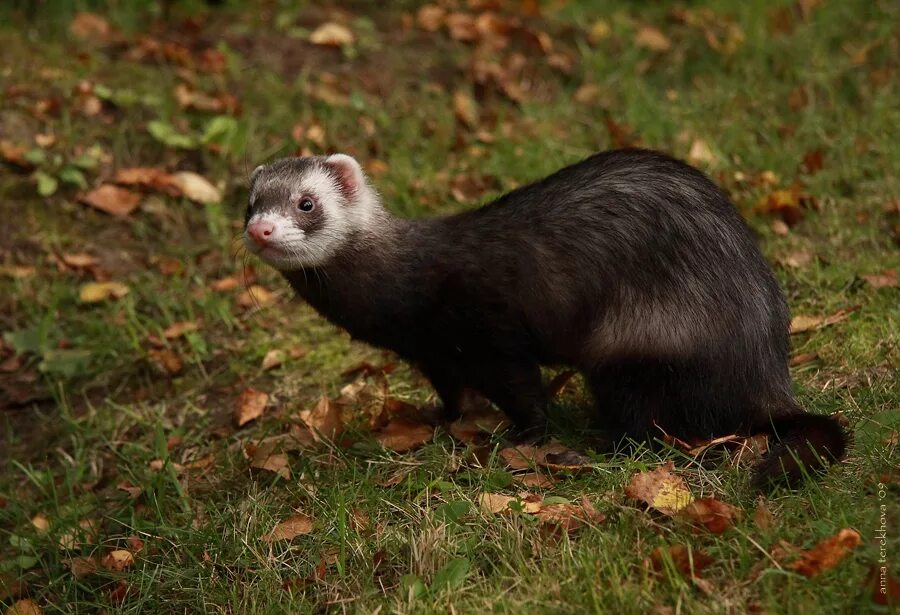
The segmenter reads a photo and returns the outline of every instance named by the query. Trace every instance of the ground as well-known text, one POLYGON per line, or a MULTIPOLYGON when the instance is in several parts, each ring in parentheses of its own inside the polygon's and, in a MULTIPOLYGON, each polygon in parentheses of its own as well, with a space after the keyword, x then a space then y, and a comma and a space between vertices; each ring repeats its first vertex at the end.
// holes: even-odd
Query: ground
POLYGON ((649 4, 589 0, 392 2, 387 9, 362 1, 319 3, 130 2, 23 2, 1 8, 0 261, 0 606, 55 612, 399 612, 807 613, 889 611, 878 583, 896 584, 896 568, 881 572, 897 551, 897 455, 900 292, 897 288, 900 141, 897 79, 900 7, 887 1, 649 4), (760 496, 748 487, 747 459, 761 442, 731 442, 696 455, 678 442, 615 456, 598 454, 580 427, 587 401, 577 378, 562 385, 551 410, 562 457, 514 459, 502 434, 428 423, 433 394, 424 379, 389 354, 354 342, 295 299, 278 276, 247 257, 239 244, 249 171, 261 161, 298 153, 349 152, 362 161, 391 211, 411 217, 466 209, 601 149, 627 145, 654 147, 692 161, 725 188, 757 234, 795 313, 792 369, 798 398, 811 413, 838 413, 855 437, 848 458, 817 481, 760 496), (670 498, 636 496, 634 482, 666 481, 670 498), (726 510, 712 516, 675 512, 693 497, 726 510))

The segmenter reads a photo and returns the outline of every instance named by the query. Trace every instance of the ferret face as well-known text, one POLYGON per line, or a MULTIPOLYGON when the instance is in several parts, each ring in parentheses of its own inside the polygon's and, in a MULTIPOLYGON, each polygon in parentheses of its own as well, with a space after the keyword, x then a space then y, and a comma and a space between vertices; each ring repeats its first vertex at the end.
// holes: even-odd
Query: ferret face
POLYGON ((371 224, 372 214, 379 206, 375 194, 367 184, 363 172, 355 159, 342 153, 326 157, 288 158, 258 167, 251 176, 251 188, 245 220, 244 242, 249 250, 280 271, 289 271, 326 265, 356 233, 371 224))

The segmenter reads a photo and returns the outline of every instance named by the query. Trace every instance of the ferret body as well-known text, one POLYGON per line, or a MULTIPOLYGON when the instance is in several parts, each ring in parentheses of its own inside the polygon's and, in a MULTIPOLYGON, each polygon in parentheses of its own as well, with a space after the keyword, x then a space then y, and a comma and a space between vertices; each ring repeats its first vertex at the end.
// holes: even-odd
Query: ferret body
POLYGON ((522 433, 541 431, 548 397, 539 372, 542 365, 571 365, 583 374, 595 400, 600 423, 638 440, 669 434, 684 439, 763 432, 775 434, 778 441, 756 471, 759 485, 784 477, 793 483, 808 469, 843 457, 848 438, 834 419, 805 413, 793 398, 789 373, 789 314, 782 292, 743 220, 724 193, 700 171, 662 154, 639 149, 603 152, 507 194, 480 208, 450 216, 412 220, 396 218, 385 211, 356 161, 345 155, 280 160, 254 171, 246 220, 247 247, 278 269, 302 297, 320 313, 358 339, 392 350, 419 368, 432 383, 450 420, 458 413, 463 390, 473 388, 500 407, 522 433))

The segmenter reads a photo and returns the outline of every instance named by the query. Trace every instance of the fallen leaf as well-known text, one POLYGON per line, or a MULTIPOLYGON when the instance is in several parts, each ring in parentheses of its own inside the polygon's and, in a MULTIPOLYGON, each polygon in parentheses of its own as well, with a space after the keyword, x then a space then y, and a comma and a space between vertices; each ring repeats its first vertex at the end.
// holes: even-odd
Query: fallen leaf
POLYGON ((187 171, 182 171, 172 175, 172 181, 178 188, 185 197, 196 202, 204 204, 214 204, 222 201, 222 194, 213 184, 199 174, 187 171))
POLYGON ((43 534, 49 531, 50 524, 48 518, 44 515, 39 513, 32 517, 31 522, 32 524, 39 533, 43 534))
POLYGON ((786 236, 790 231, 789 227, 783 220, 777 219, 772 222, 771 227, 774 234, 778 236, 786 236))
POLYGON ((86 253, 73 253, 69 254, 60 254, 59 259, 67 268, 78 270, 89 270, 96 267, 99 263, 98 258, 86 253))
POLYGON ((289 459, 287 453, 265 453, 258 449, 250 457, 250 464, 251 468, 260 469, 272 472, 287 480, 291 479, 291 473, 289 465, 289 459))
POLYGON ((510 503, 516 501, 517 497, 496 493, 486 493, 479 494, 478 501, 480 508, 486 512, 493 514, 497 514, 507 511, 510 503))
POLYGON ((697 499, 689 503, 678 511, 678 516, 695 526, 704 528, 714 534, 720 534, 732 526, 734 521, 741 516, 740 510, 728 504, 710 497, 697 499))
POLYGON ((319 45, 339 47, 349 46, 353 44, 355 39, 353 33, 345 26, 333 22, 329 22, 319 26, 310 34, 309 41, 314 44, 319 45))
POLYGON ((790 358, 789 367, 795 367, 807 364, 816 361, 819 357, 818 352, 810 352, 796 355, 790 358))
POLYGON ((314 437, 317 441, 326 440, 334 440, 343 430, 343 423, 340 405, 331 401, 323 395, 312 410, 304 410, 299 413, 299 417, 312 432, 314 437))
POLYGON ((67 561, 66 564, 72 574, 77 580, 94 574, 98 571, 99 566, 98 563, 94 557, 74 557, 67 561))
POLYGON ((682 478, 671 473, 674 468, 674 463, 670 461, 652 471, 635 474, 625 489, 625 493, 629 498, 642 501, 651 507, 666 515, 671 516, 675 514, 693 501, 693 497, 682 478))
POLYGON ((88 12, 79 12, 75 16, 69 26, 69 32, 76 38, 94 42, 106 43, 114 40, 117 36, 117 32, 104 17, 96 13, 88 12))
POLYGON ((779 263, 787 267, 796 268, 802 268, 810 264, 814 260, 814 256, 810 251, 804 250, 787 253, 777 259, 779 263))
POLYGON ((267 371, 281 366, 285 360, 285 354, 283 350, 274 349, 268 351, 264 357, 261 366, 264 371, 267 371))
POLYGON ((102 558, 101 562, 101 566, 107 570, 120 572, 134 565, 134 556, 130 551, 122 549, 112 551, 102 558))
POLYGON ((869 590, 872 602, 879 605, 896 607, 900 601, 900 580, 888 567, 885 562, 880 562, 872 565, 864 581, 864 587, 869 590))
POLYGON ((860 534, 855 530, 848 528, 843 528, 835 535, 818 544, 812 549, 800 553, 800 558, 789 567, 804 576, 812 577, 832 568, 842 561, 850 552, 858 546, 861 540, 860 534))
POLYGON ((310 533, 313 528, 313 519, 307 515, 301 513, 297 513, 278 523, 269 534, 262 538, 268 543, 284 540, 290 541, 297 536, 310 533))
POLYGON ((4 613, 4 615, 42 615, 42 610, 32 599, 23 599, 15 602, 4 613))
POLYGON ((89 192, 78 196, 78 201, 101 211, 117 217, 125 217, 132 213, 138 206, 142 198, 140 194, 121 187, 110 184, 104 184, 89 192))
POLYGON ((693 579, 698 578, 700 572, 715 561, 712 557, 700 551, 684 545, 673 545, 668 547, 658 547, 653 550, 648 558, 644 561, 644 565, 655 572, 660 573, 667 568, 666 562, 671 561, 673 567, 681 576, 687 579, 693 579))
POLYGON ((806 153, 803 158, 802 166, 806 173, 810 175, 813 175, 822 169, 824 165, 824 153, 820 150, 813 150, 806 153))
POLYGON ((164 373, 173 376, 179 374, 183 368, 183 362, 178 353, 173 350, 165 348, 153 348, 148 351, 148 358, 164 373))
POLYGON ((100 528, 100 524, 96 520, 90 519, 81 519, 78 523, 77 527, 62 534, 59 539, 58 545, 61 549, 68 550, 73 550, 81 546, 86 543, 92 543, 96 541, 99 536, 100 528))
POLYGON ((828 316, 819 316, 799 315, 792 318, 790 325, 790 333, 795 334, 808 331, 821 329, 842 321, 858 310, 860 306, 853 306, 840 309, 828 316))
POLYGON ((197 331, 199 328, 199 324, 195 321, 179 321, 174 323, 164 330, 163 334, 165 338, 170 340, 179 338, 190 332, 197 331))
POLYGON ((241 427, 250 422, 260 417, 263 413, 268 402, 269 396, 267 393, 250 388, 246 388, 238 397, 237 404, 233 413, 234 422, 237 427, 241 427))
POLYGON ((799 184, 794 184, 788 188, 775 190, 763 196, 756 204, 755 210, 760 213, 775 215, 791 228, 803 219, 805 209, 816 209, 817 205, 815 199, 803 190, 799 184))
POLYGON ((237 304, 241 307, 247 309, 255 307, 265 307, 275 302, 276 295, 262 286, 257 285, 253 285, 237 296, 237 304))
POLYGON ((210 289, 216 292, 226 292, 234 289, 240 286, 240 282, 236 276, 226 276, 210 283, 210 289))
POLYGON ((551 487, 557 482, 556 479, 549 475, 536 472, 527 472, 529 473, 514 475, 513 480, 524 487, 532 489, 543 489, 551 487))
POLYGON ((502 431, 511 425, 506 415, 496 411, 491 407, 477 412, 468 412, 449 425, 449 431, 452 436, 462 442, 469 444, 481 442, 491 435, 502 431))
POLYGON ((13 265, 0 265, 0 276, 16 279, 22 279, 30 277, 34 275, 35 269, 29 266, 13 265))
POLYGON ((79 298, 82 303, 95 303, 105 301, 112 299, 119 299, 125 297, 130 291, 129 287, 123 283, 110 281, 112 282, 90 282, 82 285, 79 291, 79 298))
POLYGON ((129 495, 133 499, 137 499, 142 494, 143 490, 141 487, 134 485, 131 481, 127 480, 123 480, 117 485, 117 489, 123 491, 129 495))
POLYGON ((864 280, 870 285, 875 288, 898 288, 898 279, 896 270, 891 269, 875 274, 863 275, 862 278, 864 280))
POLYGON ((412 450, 432 440, 434 433, 434 428, 430 425, 413 421, 407 418, 396 417, 389 420, 387 424, 375 434, 375 438, 384 447, 400 453, 412 450))
POLYGON ((706 142, 701 139, 695 139, 692 144, 688 156, 688 161, 695 165, 704 165, 708 166, 713 165, 718 162, 718 158, 706 142))
POLYGON ((457 119, 468 128, 473 129, 477 127, 479 117, 477 105, 469 93, 463 90, 456 90, 453 95, 453 109, 457 119))
POLYGON ((658 29, 652 26, 647 25, 640 28, 635 35, 634 41, 638 46, 647 48, 654 51, 663 52, 668 51, 671 47, 671 42, 669 38, 658 29))
POLYGON ((767 506, 764 498, 760 496, 757 501, 756 507, 754 511, 753 518, 754 523, 761 531, 767 531, 773 527, 775 522, 775 518, 773 514, 767 506))
POLYGON ((416 21, 419 27, 424 30, 430 32, 436 32, 441 29, 444 24, 444 19, 446 15, 446 9, 436 5, 424 5, 417 11, 416 21))
POLYGON ((26 147, 6 140, 0 139, 0 157, 5 162, 24 171, 29 171, 33 169, 35 165, 26 158, 27 151, 26 147))
POLYGON ((577 373, 573 370, 563 370, 554 376, 547 387, 547 395, 552 398, 554 398, 561 395, 577 373))
POLYGON ((581 528, 585 525, 598 524, 604 521, 606 517, 595 508, 587 496, 582 496, 580 504, 563 503, 544 505, 536 512, 536 516, 542 523, 558 525, 567 532, 571 532, 581 528))
POLYGON ((113 179, 113 183, 137 187, 146 190, 161 192, 173 197, 181 196, 181 189, 172 176, 161 169, 153 167, 132 167, 119 169, 113 179))
POLYGON ((498 453, 511 469, 518 470, 529 469, 535 466, 541 466, 551 470, 568 471, 585 471, 591 468, 590 459, 578 452, 558 442, 552 442, 539 447, 531 445, 520 445, 503 449, 498 453))

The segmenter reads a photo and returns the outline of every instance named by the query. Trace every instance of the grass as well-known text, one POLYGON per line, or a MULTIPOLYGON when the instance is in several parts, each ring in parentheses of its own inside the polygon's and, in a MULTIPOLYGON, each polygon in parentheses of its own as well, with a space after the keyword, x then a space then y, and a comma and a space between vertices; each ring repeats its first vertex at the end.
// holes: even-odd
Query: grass
MULTIPOLYGON (((103 12, 126 42, 107 46, 73 37, 67 29, 75 11, 67 2, 0 9, 3 103, 0 120, 2 139, 34 147, 36 133, 56 137, 36 169, 53 177, 93 145, 99 162, 83 174, 91 186, 127 166, 195 170, 225 188, 222 203, 208 206, 153 194, 129 217, 118 220, 75 202, 77 187, 63 183, 52 196, 38 196, 35 175, 6 167, 0 178, 4 224, 0 231, 0 309, 5 355, 21 362, 0 373, 3 388, 35 401, 0 409, 0 605, 30 596, 46 612, 408 612, 789 613, 878 611, 863 580, 879 560, 880 504, 896 523, 897 479, 881 476, 897 466, 899 305, 897 288, 875 288, 860 277, 900 266, 897 245, 900 146, 896 51, 898 8, 887 2, 773 4, 732 2, 673 7, 604 2, 547 3, 540 17, 529 17, 514 3, 501 15, 548 34, 555 61, 529 36, 513 36, 509 48, 487 49, 415 26, 416 2, 376 10, 364 2, 321 5, 266 2, 259 11, 235 3, 213 10, 200 3, 174 3, 166 23, 153 2, 74 3, 103 12), (238 251, 248 171, 261 161, 299 151, 349 151, 365 163, 392 211, 417 216, 460 210, 607 147, 623 132, 639 143, 687 157, 698 140, 713 153, 697 162, 727 189, 760 238, 796 314, 826 315, 852 305, 861 309, 833 326, 794 336, 794 354, 817 353, 817 360, 793 368, 799 400, 812 412, 845 414, 856 436, 849 458, 819 481, 765 497, 775 522, 760 528, 744 469, 718 456, 700 463, 671 449, 616 456, 595 455, 579 433, 580 388, 571 388, 554 407, 562 440, 592 456, 592 471, 561 478, 543 494, 575 502, 586 494, 607 519, 570 535, 549 533, 530 514, 490 515, 477 506, 481 492, 519 492, 498 453, 501 436, 480 447, 460 443, 440 429, 434 441, 406 455, 388 451, 351 425, 352 445, 323 445, 290 454, 291 480, 248 468, 244 444, 282 431, 323 394, 334 397, 353 379, 342 373, 362 361, 385 363, 391 356, 350 340, 292 298, 276 275, 259 267, 257 283, 275 293, 274 303, 239 307, 237 293, 211 291, 213 280, 240 275, 245 261, 238 251), (713 496, 743 509, 743 518, 722 535, 701 534, 625 500, 623 490, 632 475, 671 459, 696 496, 713 496), (805 579, 770 557, 780 540, 808 549, 846 526, 860 531, 863 542, 837 568, 805 579), (83 305, 77 294, 90 275, 57 266, 54 254, 92 253, 109 278, 128 284, 131 293, 119 300, 83 305), (761 197, 799 181, 819 205, 785 235, 773 233, 772 217, 755 210, 761 197), (655 547, 685 543, 715 559, 695 585, 671 567, 652 575, 642 564, 655 547), (205 48, 220 50, 227 64, 221 73, 178 64, 177 55, 139 60, 129 55, 139 34, 181 44, 196 59, 205 48), (206 93, 232 93, 241 104, 240 115, 181 109, 172 91, 182 81, 206 93), (70 560, 134 547, 132 536, 144 541, 132 568, 75 577, 70 560), (229 419, 236 399, 247 386, 272 394, 264 418, 238 430, 229 419), (350 26, 357 41, 344 52, 305 43, 310 30, 328 20, 350 26), (195 138, 216 128, 211 147, 171 148, 146 131, 154 120, 195 138), (298 510, 314 518, 314 531, 284 543, 263 540, 277 522, 298 510), (478 126, 468 129, 453 113, 455 91, 471 94, 478 102, 478 126), (149 352, 161 344, 185 364, 175 376, 160 369, 149 352), (636 43, 644 26, 660 28, 671 45, 658 51, 636 43), (275 370, 261 370, 261 359, 271 349, 301 350, 275 370), (85 115, 84 80, 106 101, 97 115, 85 115), (164 329, 181 320, 201 323, 182 339, 163 340, 164 329), (500 80, 474 78, 475 61, 502 68, 500 80), (823 166, 812 174, 801 165, 807 153, 821 151, 823 166), (136 499, 116 487, 125 479, 143 491, 136 499), (812 256, 798 268, 779 264, 796 254, 812 256), (160 271, 166 262, 181 264, 174 276, 160 271), (12 266, 32 266, 33 272, 13 277, 12 266), (43 531, 31 522, 39 514, 49 522, 43 531), (526 93, 516 102, 510 81, 526 93), (58 547, 75 536, 77 549, 58 547)), ((420 405, 433 395, 422 378, 402 364, 388 376, 392 396, 420 405)), ((888 554, 900 547, 889 529, 888 554)))

